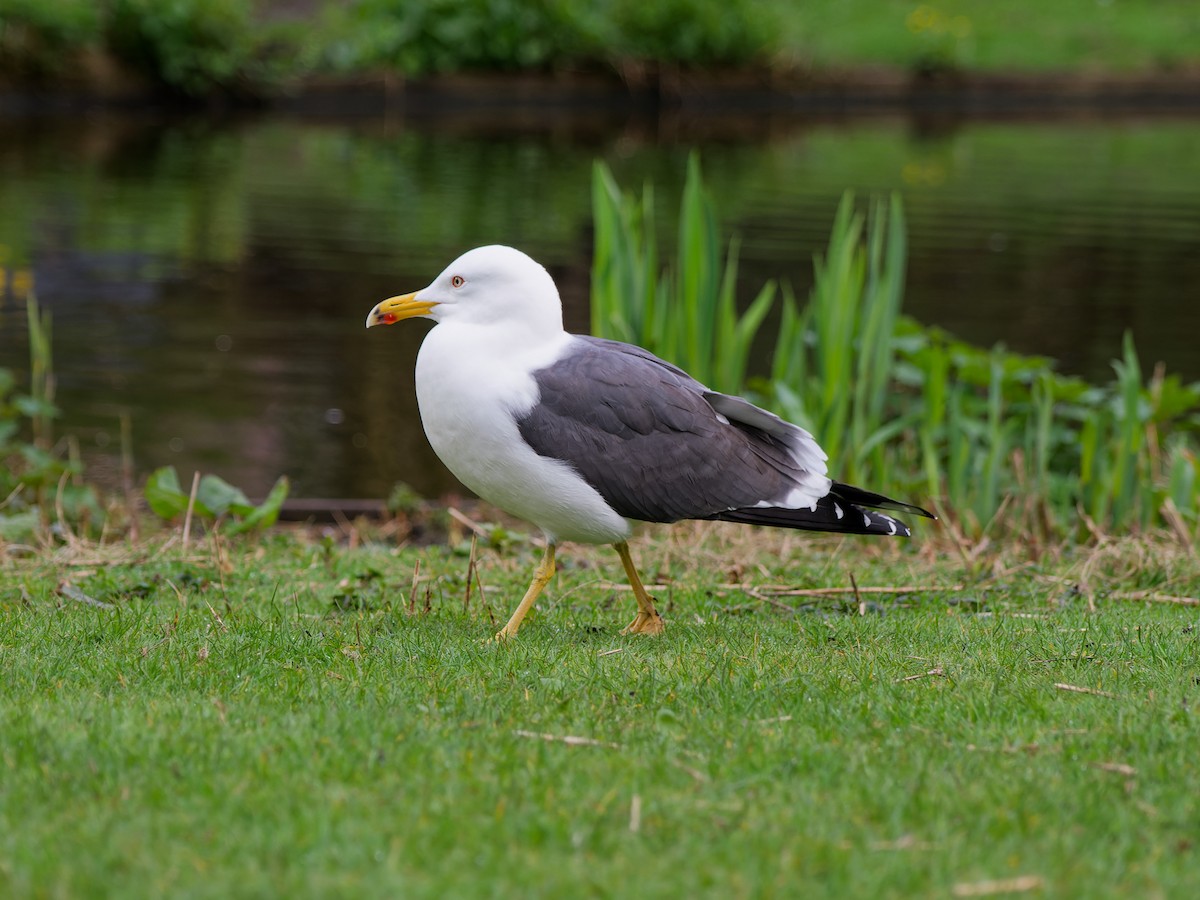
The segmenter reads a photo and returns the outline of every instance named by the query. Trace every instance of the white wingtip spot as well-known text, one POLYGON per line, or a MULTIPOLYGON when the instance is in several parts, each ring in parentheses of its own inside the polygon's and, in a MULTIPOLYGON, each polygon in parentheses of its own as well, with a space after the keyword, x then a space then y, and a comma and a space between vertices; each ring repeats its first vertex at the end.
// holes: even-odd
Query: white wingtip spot
POLYGON ((844 513, 840 505, 835 502, 833 506, 837 520, 843 519, 844 513))
POLYGON ((864 519, 865 527, 870 528, 871 524, 871 519, 868 513, 863 513, 864 519))

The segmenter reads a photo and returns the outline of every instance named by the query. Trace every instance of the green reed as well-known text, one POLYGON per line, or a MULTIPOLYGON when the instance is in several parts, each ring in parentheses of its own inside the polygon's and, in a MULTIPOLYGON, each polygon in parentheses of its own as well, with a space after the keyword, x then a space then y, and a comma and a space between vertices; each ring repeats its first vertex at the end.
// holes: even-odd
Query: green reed
POLYGON ((27 299, 27 324, 30 355, 30 393, 22 402, 23 410, 30 418, 35 445, 46 450, 52 441, 52 420, 59 413, 54 404, 55 390, 52 350, 52 323, 50 310, 41 310, 35 296, 31 293, 27 299))
POLYGON ((681 205, 678 244, 674 266, 660 267, 653 186, 646 184, 640 199, 622 192, 604 163, 595 164, 593 179, 595 241, 592 280, 592 323, 594 334, 637 343, 678 364, 716 390, 737 391, 744 387, 752 342, 774 301, 775 284, 764 285, 744 313, 738 314, 735 289, 738 265, 738 242, 735 237, 722 253, 714 204, 703 184, 698 157, 691 155, 681 205))
POLYGON ((908 421, 888 419, 888 398, 894 359, 893 340, 902 297, 908 243, 899 196, 873 202, 866 217, 855 210, 853 194, 847 193, 839 204, 825 257, 814 259, 815 283, 807 306, 798 311, 792 291, 784 291, 784 311, 771 370, 771 381, 763 392, 772 405, 821 436, 829 456, 840 461, 846 479, 861 480, 870 470, 884 465, 884 446, 908 421))
POLYGON ((70 438, 55 442, 52 422, 60 414, 55 402, 55 381, 52 351, 52 325, 50 312, 41 308, 32 292, 27 299, 27 337, 29 348, 29 377, 27 393, 20 391, 16 374, 0 368, 0 540, 27 540, 52 523, 60 532, 101 519, 102 515, 94 489, 80 482, 83 469, 77 442, 70 438))
POLYGON ((735 237, 722 255, 716 215, 694 155, 689 163, 678 229, 679 245, 673 268, 659 265, 653 186, 647 184, 639 198, 623 193, 603 164, 597 164, 593 182, 596 227, 592 315, 595 334, 639 343, 683 367, 717 390, 744 393, 812 431, 829 454, 833 476, 906 496, 922 494, 967 535, 982 535, 991 529, 1080 536, 1096 529, 1136 530, 1168 523, 1184 538, 1194 540, 1200 516, 1200 390, 1160 371, 1146 379, 1129 333, 1111 385, 1098 386, 1056 373, 1050 359, 970 346, 935 328, 925 327, 901 315, 907 248, 903 206, 898 196, 872 200, 864 213, 848 193, 838 206, 826 251, 814 260, 815 283, 803 307, 784 283, 779 330, 767 378, 747 379, 752 340, 773 302, 776 285, 767 283, 740 315, 734 291, 738 245, 735 237))

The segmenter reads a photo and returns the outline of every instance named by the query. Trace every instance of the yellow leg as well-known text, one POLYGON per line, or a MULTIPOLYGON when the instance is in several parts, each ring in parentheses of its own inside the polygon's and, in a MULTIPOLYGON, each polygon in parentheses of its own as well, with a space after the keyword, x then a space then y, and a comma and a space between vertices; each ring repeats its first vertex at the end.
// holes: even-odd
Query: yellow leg
POLYGON ((524 597, 504 627, 495 636, 495 641, 502 641, 515 636, 524 618, 542 591, 555 574, 555 547, 554 543, 548 543, 543 557, 535 571, 533 580, 524 597))
POLYGON ((664 629, 664 622, 656 610, 639 577, 631 557, 627 543, 623 541, 614 545, 620 557, 630 584, 638 604, 638 613, 633 622, 622 631, 623 634, 645 634, 654 635, 661 634, 664 629))

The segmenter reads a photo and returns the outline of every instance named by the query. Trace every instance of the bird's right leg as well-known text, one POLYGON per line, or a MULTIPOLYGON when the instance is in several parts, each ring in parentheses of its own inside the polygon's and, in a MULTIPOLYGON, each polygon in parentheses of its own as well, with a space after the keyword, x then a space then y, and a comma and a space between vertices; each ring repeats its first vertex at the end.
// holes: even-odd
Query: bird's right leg
POLYGON ((638 605, 638 613, 633 622, 622 631, 623 635, 635 633, 654 635, 661 634, 664 628, 664 621, 655 608, 652 599, 645 590, 632 560, 627 543, 623 541, 614 545, 620 557, 628 579, 638 605))
POLYGON ((555 574, 555 543, 548 542, 542 559, 535 570, 534 577, 523 599, 506 624, 494 637, 497 642, 502 641, 515 636, 524 618, 542 591, 555 574))

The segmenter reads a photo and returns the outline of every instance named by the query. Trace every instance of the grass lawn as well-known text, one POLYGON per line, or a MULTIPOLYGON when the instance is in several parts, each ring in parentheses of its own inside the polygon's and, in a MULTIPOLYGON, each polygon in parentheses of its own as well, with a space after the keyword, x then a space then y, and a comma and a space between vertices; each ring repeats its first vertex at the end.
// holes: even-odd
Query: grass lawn
POLYGON ((1192 0, 1158 0, 1154 3, 1122 0, 1062 0, 1040 4, 1022 0, 812 0, 793 5, 780 15, 780 40, 785 52, 820 66, 895 65, 907 67, 921 62, 950 64, 969 70, 1037 71, 1048 70, 1120 71, 1153 69, 1197 62, 1200 37, 1200 17, 1192 0))
POLYGON ((1137 599, 1136 592, 1200 597, 1200 564, 1167 540, 1131 540, 1051 554, 1034 563, 996 557, 973 560, 944 542, 874 543, 805 538, 774 532, 687 526, 647 532, 633 548, 669 622, 661 639, 618 635, 634 611, 612 551, 565 547, 559 575, 515 642, 484 644, 520 597, 539 550, 518 540, 503 551, 481 550, 469 599, 465 549, 393 547, 275 533, 259 543, 70 547, 0 565, 0 897, 53 897, 896 896, 1200 896, 1199 608, 1137 599), (853 574, 860 586, 908 585, 900 594, 793 595, 785 587, 845 586, 853 574))

